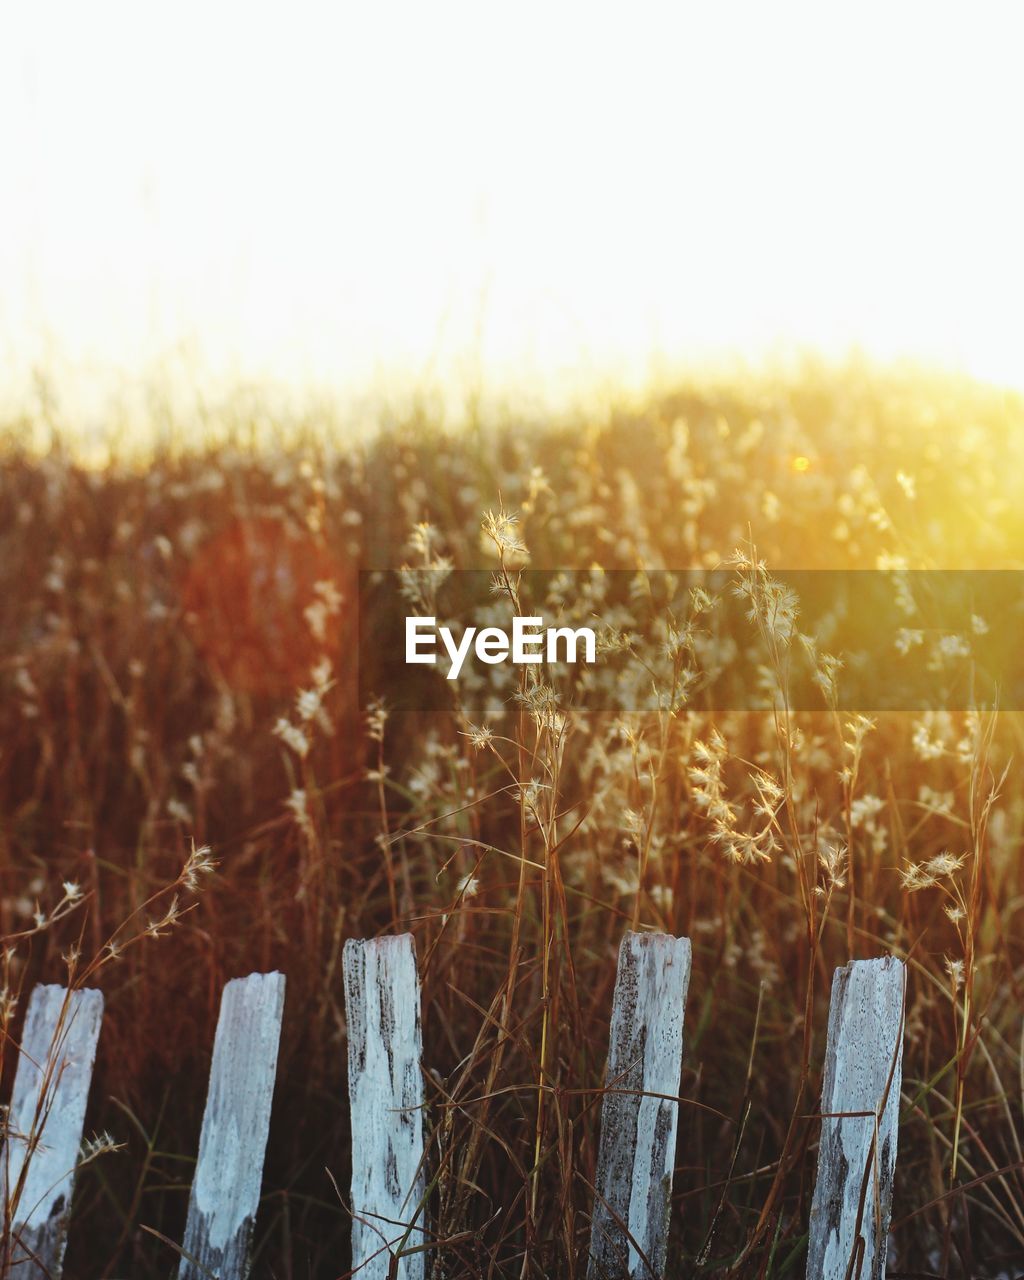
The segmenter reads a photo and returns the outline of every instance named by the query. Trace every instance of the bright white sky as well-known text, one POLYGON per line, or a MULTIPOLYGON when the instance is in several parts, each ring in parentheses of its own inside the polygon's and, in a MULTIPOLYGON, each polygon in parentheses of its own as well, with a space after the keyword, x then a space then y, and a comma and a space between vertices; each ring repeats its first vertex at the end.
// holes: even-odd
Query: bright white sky
POLYGON ((580 3, 181 3, 34 2, 5 5, 0 25, 0 349, 12 391, 38 363, 99 378, 138 372, 182 344, 201 375, 258 375, 353 390, 383 376, 555 387, 645 372, 653 356, 672 362, 719 350, 753 355, 778 342, 924 356, 1023 386, 1024 216, 1022 21, 1017 4, 728 3, 706 0, 660 5, 580 3))

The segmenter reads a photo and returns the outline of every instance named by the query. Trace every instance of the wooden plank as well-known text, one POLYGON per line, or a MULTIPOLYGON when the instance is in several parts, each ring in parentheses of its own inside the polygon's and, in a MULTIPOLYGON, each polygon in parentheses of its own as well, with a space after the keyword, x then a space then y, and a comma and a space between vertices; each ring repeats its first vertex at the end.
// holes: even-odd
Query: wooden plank
POLYGON ((690 939, 661 934, 628 932, 621 942, 613 1001, 604 1096, 587 1280, 620 1280, 664 1276, 678 1115, 678 1097, 681 1074, 684 1012, 691 966, 690 939))
POLYGON ((249 1271, 251 1238, 259 1201, 277 1064, 285 991, 285 976, 274 971, 229 981, 224 988, 215 1038, 207 1099, 202 1125, 197 1166, 192 1187, 179 1274, 180 1280, 244 1280, 249 1271))
POLYGON ((426 1242, 426 1225, 422 1203, 425 1192, 421 1054, 420 997, 414 942, 410 933, 366 941, 348 940, 344 946, 343 966, 348 1034, 348 1064, 352 1138, 352 1266, 364 1280, 425 1280, 426 1252, 421 1251, 400 1256, 392 1273, 392 1256, 426 1242))
POLYGON ((39 985, 32 991, 23 1032, 9 1115, 7 1140, 0 1179, 5 1207, 4 1222, 13 1220, 10 1245, 12 1266, 20 1280, 40 1280, 61 1275, 77 1163, 103 1010, 103 994, 94 988, 71 991, 57 985, 39 985))
POLYGON ((897 1146, 902 1053, 905 973, 903 962, 892 956, 855 962, 836 970, 832 986, 822 1103, 822 1123, 817 1175, 811 1211, 807 1269, 808 1280, 881 1280, 884 1274, 897 1146))

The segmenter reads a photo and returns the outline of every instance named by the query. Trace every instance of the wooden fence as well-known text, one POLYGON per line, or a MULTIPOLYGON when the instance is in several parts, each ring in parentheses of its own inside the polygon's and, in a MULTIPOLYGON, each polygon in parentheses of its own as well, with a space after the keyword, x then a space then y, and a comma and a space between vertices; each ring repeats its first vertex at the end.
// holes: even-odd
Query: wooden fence
MULTIPOLYGON (((587 1280, 650 1280, 665 1275, 690 955, 689 939, 627 932, 621 944, 612 1008, 587 1280)), ((352 1143, 352 1268, 368 1280, 426 1280, 430 1237, 426 1190, 419 987, 412 935, 347 942, 344 953, 352 1143)), ((905 993, 904 964, 888 957, 852 963, 836 971, 831 992, 817 1175, 809 1221, 808 1280, 874 1280, 883 1275, 896 1155, 905 993)), ((285 977, 270 972, 228 982, 223 992, 178 1280, 243 1280, 249 1269, 249 1247, 260 1194, 285 994, 285 977)), ((0 1187, 6 1206, 15 1206, 10 1241, 20 1280, 59 1279, 103 1002, 99 991, 38 986, 30 999, 13 1091, 0 1187)))

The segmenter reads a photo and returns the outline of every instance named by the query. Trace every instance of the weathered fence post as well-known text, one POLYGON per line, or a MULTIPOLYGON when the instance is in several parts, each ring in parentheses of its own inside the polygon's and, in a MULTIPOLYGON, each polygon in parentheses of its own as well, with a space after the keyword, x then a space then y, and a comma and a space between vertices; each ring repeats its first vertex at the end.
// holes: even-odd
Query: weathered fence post
POLYGON ((629 933, 622 937, 614 992, 591 1235, 588 1280, 628 1280, 664 1276, 671 1189, 676 1143, 684 1013, 691 966, 691 941, 663 934, 629 933))
POLYGON ((421 1064, 420 994, 413 937, 408 934, 365 941, 347 940, 342 954, 348 1035, 348 1067, 352 1141, 352 1269, 367 1280, 386 1280, 393 1275, 402 1280, 422 1280, 426 1275, 424 1194, 423 1086, 421 1064), (399 1257, 395 1273, 390 1270, 392 1257, 408 1247, 420 1250, 399 1257))
POLYGON ((4 1223, 11 1222, 10 1261, 20 1280, 58 1279, 61 1273, 76 1169, 79 1158, 86 1107, 103 1011, 103 994, 94 988, 70 991, 55 985, 38 985, 32 993, 26 1016, 7 1126, 7 1141, 0 1178, 4 1199, 4 1223))
POLYGON ((285 976, 275 972, 231 980, 223 989, 197 1160, 190 1200, 178 1280, 243 1280, 248 1275, 251 1237, 258 1206, 276 1072, 285 990, 285 976))
POLYGON ((892 957, 854 962, 836 970, 832 985, 822 1102, 822 1124, 816 1181, 811 1211, 807 1269, 808 1280, 881 1280, 884 1274, 897 1146, 902 1051, 905 970, 901 961, 892 957))

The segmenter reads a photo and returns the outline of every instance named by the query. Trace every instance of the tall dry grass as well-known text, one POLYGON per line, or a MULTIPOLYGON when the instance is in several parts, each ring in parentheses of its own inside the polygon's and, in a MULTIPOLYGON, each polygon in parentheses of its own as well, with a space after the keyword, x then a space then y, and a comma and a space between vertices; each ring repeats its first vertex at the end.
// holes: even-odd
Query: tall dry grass
MULTIPOLYGON (((670 1253, 672 1275, 802 1275, 830 975, 847 958, 894 951, 908 960, 907 1035, 893 1229, 893 1275, 994 1276, 1024 1257, 1021 788, 1018 716, 949 713, 856 715, 831 698, 832 658, 815 652, 822 709, 794 711, 786 687, 800 625, 770 567, 1021 567, 1024 404, 971 384, 853 368, 682 389, 640 408, 555 426, 509 422, 450 434, 420 415, 347 445, 324 424, 252 450, 244 420, 207 448, 163 446, 144 468, 126 458, 89 470, 61 445, 30 454, 12 425, 0 469, 0 916, 6 949, 5 1077, 30 985, 66 978, 69 949, 100 957, 107 1006, 88 1125, 124 1149, 90 1161, 80 1177, 66 1273, 73 1276, 169 1275, 183 1225, 221 985, 251 968, 286 970, 290 987, 254 1267, 261 1277, 341 1276, 347 1268, 347 1143, 340 957, 345 938, 410 928, 422 967, 437 1277, 583 1275, 615 954, 623 929, 656 927, 691 936, 694 945, 670 1253), (355 612, 359 569, 400 569, 407 597, 444 615, 444 580, 453 568, 484 566, 498 575, 493 616, 526 611, 526 556, 533 567, 586 569, 555 588, 562 617, 598 619, 602 646, 641 653, 643 677, 572 701, 530 668, 460 681, 449 711, 415 712, 359 702, 355 612), (717 603, 695 592, 687 618, 667 617, 640 575, 627 600, 612 599, 603 573, 726 564, 752 615, 741 634, 708 636, 717 603), (150 924, 144 905, 209 845, 217 864, 200 899, 163 941, 112 954, 106 944, 125 919, 150 924), (758 642, 773 712, 713 712, 700 700, 700 675, 758 642)), ((372 686, 376 651, 360 655, 372 686)))

